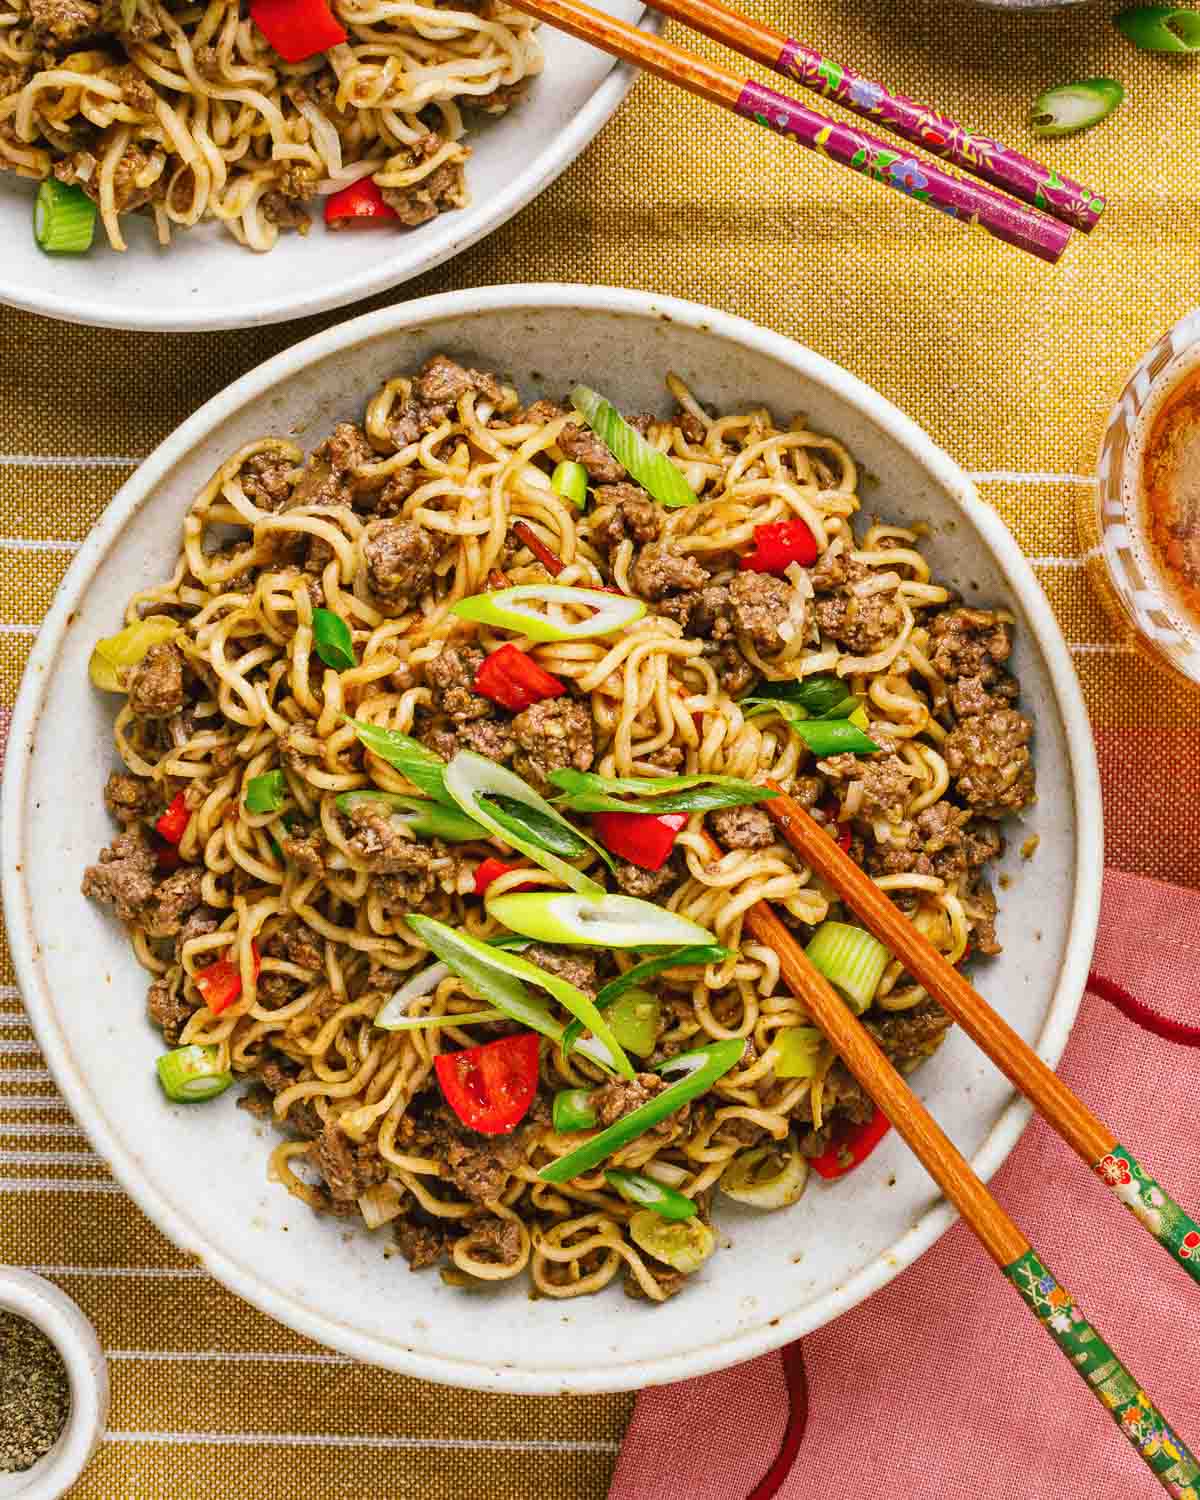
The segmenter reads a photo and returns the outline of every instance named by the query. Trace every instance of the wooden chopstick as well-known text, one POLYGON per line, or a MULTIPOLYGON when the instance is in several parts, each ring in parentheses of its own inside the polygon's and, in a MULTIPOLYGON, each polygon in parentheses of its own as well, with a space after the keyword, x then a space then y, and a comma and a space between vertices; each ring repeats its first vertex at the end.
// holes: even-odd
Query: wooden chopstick
POLYGON ((795 850, 839 895, 860 921, 903 964, 905 969, 959 1024, 1070 1147, 1105 1182, 1193 1279, 1200 1282, 1200 1224, 1196 1223, 1142 1167, 1111 1131, 905 916, 797 801, 770 780, 767 785, 780 794, 762 805, 795 850))
POLYGON ((1105 209, 1105 200, 1088 188, 928 107, 901 96, 808 46, 716 0, 646 0, 653 10, 675 19, 865 119, 1085 233, 1095 227, 1105 209))
POLYGON ((897 190, 958 221, 975 226, 1052 264, 1058 261, 1072 234, 1067 226, 980 185, 956 177, 927 162, 901 158, 888 143, 804 107, 785 95, 732 72, 578 0, 513 0, 518 8, 596 47, 777 132, 796 143, 897 190))
MULTIPOLYGON (((1200 1465, 1166 1422, 1143 1389, 1083 1313, 1078 1303, 1055 1279, 1017 1226, 994 1198, 850 1010, 815 967, 769 904, 761 900, 747 910, 744 921, 754 937, 777 953, 785 981, 878 1108, 882 1110, 1040 1322, 1162 1484, 1173 1495, 1200 1473, 1200 1465), (1150 1431, 1166 1433, 1174 1458, 1146 1440, 1150 1431)), ((718 845, 707 839, 714 859, 721 857, 718 845)))

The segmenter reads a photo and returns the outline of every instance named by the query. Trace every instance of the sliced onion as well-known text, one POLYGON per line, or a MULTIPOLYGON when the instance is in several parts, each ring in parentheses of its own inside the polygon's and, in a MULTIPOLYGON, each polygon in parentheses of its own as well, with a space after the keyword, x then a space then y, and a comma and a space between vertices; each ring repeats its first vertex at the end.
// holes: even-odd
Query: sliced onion
POLYGON ((370 1188, 358 1198, 357 1203, 367 1227, 373 1230, 378 1228, 399 1216, 402 1211, 403 1199, 403 1189, 395 1182, 388 1180, 370 1188))
POLYGON ((808 1179, 809 1165, 791 1136, 784 1143, 760 1147, 740 1154, 730 1162, 719 1179, 720 1189, 725 1195, 738 1202, 768 1210, 791 1206, 803 1196, 808 1179))
POLYGON ((685 1169, 672 1163, 652 1159, 640 1168, 643 1174, 670 1187, 679 1188, 692 1174, 685 1169))

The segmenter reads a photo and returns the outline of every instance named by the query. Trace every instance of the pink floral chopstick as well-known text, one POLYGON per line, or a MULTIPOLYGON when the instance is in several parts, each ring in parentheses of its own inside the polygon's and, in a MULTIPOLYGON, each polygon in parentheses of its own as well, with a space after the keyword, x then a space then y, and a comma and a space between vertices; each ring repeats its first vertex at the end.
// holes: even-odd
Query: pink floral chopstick
POLYGON ((962 125, 941 112, 897 94, 802 42, 787 38, 773 28, 715 0, 647 0, 654 10, 672 17, 751 58, 823 98, 837 104, 1068 225, 1086 232, 1095 227, 1106 206, 1104 198, 1081 184, 962 125))

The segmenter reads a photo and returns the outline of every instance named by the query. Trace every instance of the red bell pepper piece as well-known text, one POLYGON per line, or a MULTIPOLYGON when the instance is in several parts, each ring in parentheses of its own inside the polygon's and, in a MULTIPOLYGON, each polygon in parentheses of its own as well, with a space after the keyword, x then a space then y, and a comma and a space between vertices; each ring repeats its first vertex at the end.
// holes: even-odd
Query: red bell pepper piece
POLYGON ((486 658, 479 668, 474 681, 474 690, 513 712, 520 712, 540 701, 565 694, 565 685, 512 643, 507 643, 486 658))
POLYGON ((482 1134, 506 1134, 512 1131, 525 1115, 533 1101, 538 1084, 539 1038, 535 1032, 522 1032, 487 1044, 453 1053, 439 1055, 435 1060, 437 1078, 447 1102, 465 1126, 482 1134))
POLYGON ((347 33, 334 16, 324 0, 250 0, 249 15, 271 46, 285 62, 298 62, 347 40, 347 33))
POLYGON ((801 518, 757 526, 754 531, 755 551, 740 559, 739 569, 782 575, 793 562, 808 566, 814 564, 818 555, 816 541, 808 525, 801 518))
POLYGON ((641 868, 654 871, 660 870, 670 854, 678 834, 688 821, 686 813, 653 814, 614 812, 603 812, 593 815, 593 825, 600 840, 613 854, 641 868))
POLYGON ((182 866, 183 861, 177 847, 173 844, 160 840, 155 848, 156 862, 158 869, 166 873, 174 872, 182 866))
MULTIPOLYGON (((502 875, 523 868, 521 865, 509 864, 497 858, 489 857, 482 861, 475 871, 474 893, 478 895, 483 895, 492 882, 502 875)), ((536 882, 523 882, 512 889, 517 891, 537 889, 536 882)))
POLYGON ((181 790, 174 798, 168 807, 155 823, 156 830, 170 845, 178 845, 182 839, 190 821, 191 814, 185 802, 185 795, 181 790))
POLYGON ((850 851, 852 839, 851 829, 848 825, 844 825, 835 832, 831 830, 832 835, 843 852, 848 854, 850 851))
MULTIPOLYGON (((238 999, 242 991, 242 979, 239 965, 230 960, 219 960, 195 974, 195 984, 203 997, 208 1008, 214 1015, 221 1013, 238 999)), ((261 969, 261 959, 256 945, 252 944, 253 964, 256 979, 261 969)))
POLYGON ((864 1124, 850 1124, 838 1128, 829 1147, 823 1154, 810 1159, 810 1166, 823 1178, 832 1180, 843 1176, 867 1158, 891 1128, 890 1121, 876 1106, 873 1116, 864 1124))
POLYGON ((351 222, 382 222, 398 220, 398 213, 383 199, 382 190, 369 174, 341 190, 326 197, 324 205, 324 218, 327 226, 340 228, 351 222))

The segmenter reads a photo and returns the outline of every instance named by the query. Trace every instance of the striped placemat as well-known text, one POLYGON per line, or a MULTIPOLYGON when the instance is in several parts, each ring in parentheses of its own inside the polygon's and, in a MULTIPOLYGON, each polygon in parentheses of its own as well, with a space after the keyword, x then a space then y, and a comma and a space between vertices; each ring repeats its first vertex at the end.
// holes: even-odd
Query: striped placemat
MULTIPOLYGON (((1125 111, 1091 136, 1051 148, 1056 160, 1112 197, 1107 222, 1054 272, 654 83, 644 82, 590 151, 549 191, 501 232, 407 289, 413 294, 505 281, 572 280, 639 287, 701 300, 772 326, 845 364, 908 411, 968 468, 1033 562, 1067 635, 1092 714, 1106 788, 1109 865, 1200 885, 1198 700, 1132 655, 1091 593, 1076 540, 1075 507, 1090 496, 1096 438, 1103 415, 1135 360, 1194 300, 1199 185, 1192 164, 1193 75, 1132 53, 1110 33, 1108 0, 1050 20, 1023 21, 944 2, 914 6, 906 0, 761 0, 746 7, 857 65, 1029 149, 1021 123, 1028 101, 1047 84, 1107 72, 1131 90, 1125 111)), ((0 1259, 36 1268, 62 1284, 95 1320, 112 1365, 113 1405, 109 1437, 75 1493, 84 1500, 241 1496, 406 1496, 428 1500, 602 1500, 630 1407, 628 1396, 538 1399, 460 1393, 358 1366, 295 1336, 241 1303, 180 1255, 126 1200, 63 1108, 27 1028, 6 951, 0 949, 0 1259)), ((202 401, 261 360, 347 313, 266 329, 163 338, 69 327, 0 309, 0 750, 31 639, 79 543, 133 466, 202 401)))

